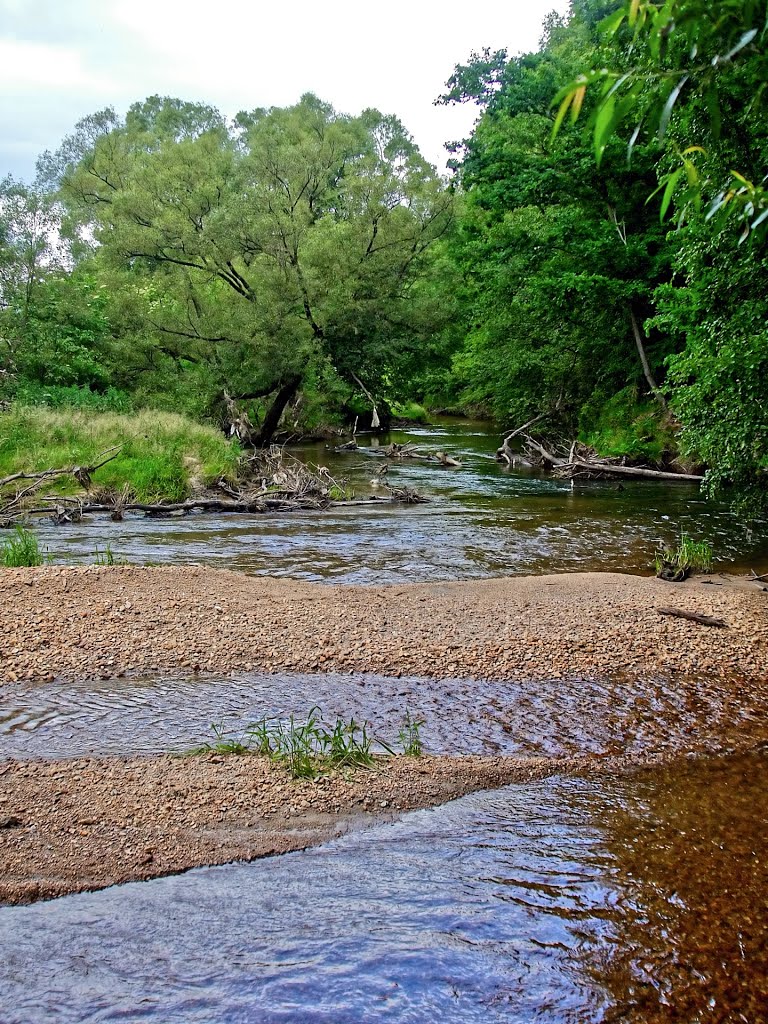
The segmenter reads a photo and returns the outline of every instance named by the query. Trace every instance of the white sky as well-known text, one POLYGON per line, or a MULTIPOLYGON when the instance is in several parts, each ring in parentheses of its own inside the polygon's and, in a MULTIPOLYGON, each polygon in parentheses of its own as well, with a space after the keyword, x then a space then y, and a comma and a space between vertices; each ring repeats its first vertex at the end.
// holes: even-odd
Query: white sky
POLYGON ((31 178, 38 153, 55 147, 80 117, 112 104, 121 114, 133 102, 155 93, 211 103, 230 116, 242 109, 293 104, 303 92, 312 91, 341 111, 356 113, 368 106, 399 116, 428 159, 444 169, 446 141, 467 136, 476 115, 475 107, 435 107, 432 103, 457 63, 465 63, 472 50, 507 48, 510 54, 536 49, 545 13, 567 10, 567 0, 430 0, 386 0, 376 5, 359 0, 206 0, 0 0, 0 173, 31 178))

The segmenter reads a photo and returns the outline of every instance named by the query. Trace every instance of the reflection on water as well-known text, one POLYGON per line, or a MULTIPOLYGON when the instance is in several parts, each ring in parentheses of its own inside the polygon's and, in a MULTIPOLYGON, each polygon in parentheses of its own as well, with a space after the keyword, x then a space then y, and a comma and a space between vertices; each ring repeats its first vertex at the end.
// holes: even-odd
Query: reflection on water
MULTIPOLYGON (((161 521, 132 517, 117 525, 103 518, 65 527, 41 523, 40 539, 58 561, 89 561, 109 543, 116 555, 138 562, 197 562, 254 573, 322 581, 368 583, 465 579, 526 573, 597 569, 647 572, 658 539, 673 540, 681 529, 712 542, 723 566, 735 561, 744 566, 768 553, 766 533, 750 537, 740 523, 723 508, 703 500, 695 486, 679 484, 591 482, 575 485, 531 472, 510 472, 492 459, 499 440, 486 426, 458 420, 390 435, 394 441, 410 441, 461 457, 464 468, 452 469, 405 460, 393 462, 387 478, 395 485, 412 487, 434 498, 430 504, 408 507, 350 507, 318 512, 257 516, 195 516, 161 521)), ((335 476, 346 476, 359 495, 369 495, 378 460, 362 456, 335 456, 320 445, 308 445, 294 452, 309 461, 328 465, 335 476)))
POLYGON ((715 762, 689 761, 664 771, 612 779, 554 779, 472 797, 310 851, 256 863, 211 869, 23 908, 0 909, 0 977, 4 1024, 89 1021, 232 1022, 514 1022, 665 1024, 764 1021, 768 997, 768 758, 758 753, 715 762))
POLYGON ((371 723, 373 734, 391 744, 397 737, 407 711, 423 720, 422 735, 427 752, 462 754, 506 754, 557 757, 577 754, 610 755, 668 755, 683 752, 709 753, 747 749, 764 740, 768 703, 768 682, 735 685, 724 679, 639 680, 635 678, 501 681, 446 680, 331 674, 251 674, 223 678, 129 679, 60 684, 21 683, 0 685, 0 756, 57 758, 94 754, 112 755, 187 749, 211 737, 210 723, 221 724, 227 732, 238 736, 246 725, 265 716, 305 715, 312 706, 319 705, 327 720, 351 716, 371 723))

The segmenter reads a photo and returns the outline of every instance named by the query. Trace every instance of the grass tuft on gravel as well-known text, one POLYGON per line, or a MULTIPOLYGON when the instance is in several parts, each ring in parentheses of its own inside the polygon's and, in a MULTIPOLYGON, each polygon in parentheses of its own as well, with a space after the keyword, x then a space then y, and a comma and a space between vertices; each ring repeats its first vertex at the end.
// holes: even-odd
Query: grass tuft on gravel
MULTIPOLYGON (((215 738, 188 751, 190 755, 213 753, 223 755, 241 755, 254 754, 265 756, 287 768, 294 779, 313 778, 328 772, 342 769, 371 768, 376 763, 372 747, 377 743, 389 754, 394 754, 392 748, 380 740, 375 740, 368 731, 368 723, 339 717, 331 726, 323 720, 321 709, 315 705, 301 721, 292 714, 286 719, 265 717, 245 727, 241 735, 235 737, 227 734, 222 725, 212 724, 211 728, 215 738)), ((423 752, 419 731, 424 722, 413 718, 407 711, 405 721, 399 735, 405 756, 418 757, 423 752)))

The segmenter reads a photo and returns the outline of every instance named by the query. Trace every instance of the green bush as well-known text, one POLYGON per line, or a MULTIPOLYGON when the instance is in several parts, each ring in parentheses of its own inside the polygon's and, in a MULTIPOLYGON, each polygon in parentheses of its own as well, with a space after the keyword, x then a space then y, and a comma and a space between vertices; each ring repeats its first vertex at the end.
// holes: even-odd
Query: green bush
POLYGON ((130 413, 134 407, 131 396, 126 392, 110 387, 105 392, 98 392, 84 386, 45 385, 32 381, 21 381, 15 387, 12 397, 17 404, 24 406, 43 406, 59 409, 69 409, 103 412, 130 413))
POLYGON ((581 410, 579 440, 595 449, 602 457, 625 458, 661 465, 677 451, 677 440, 669 419, 656 402, 640 400, 635 387, 628 387, 608 398, 599 393, 581 410))

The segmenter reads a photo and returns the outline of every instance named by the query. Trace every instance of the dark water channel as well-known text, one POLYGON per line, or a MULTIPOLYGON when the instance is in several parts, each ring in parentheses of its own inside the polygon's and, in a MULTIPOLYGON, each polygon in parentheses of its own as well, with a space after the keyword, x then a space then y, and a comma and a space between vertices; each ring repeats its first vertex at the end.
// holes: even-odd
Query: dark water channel
MULTIPOLYGON (((56 561, 91 561, 110 544, 113 554, 134 562, 195 562, 254 573, 318 581, 377 583, 464 579, 529 573, 586 570, 648 571, 658 540, 673 541, 682 530, 713 543, 719 566, 745 570, 768 557, 768 532, 751 533, 724 508, 704 500, 695 485, 643 483, 568 483, 531 471, 510 471, 493 461, 500 437, 487 424, 448 419, 434 425, 395 432, 381 441, 413 442, 429 451, 442 450, 463 460, 462 469, 452 469, 405 460, 392 462, 387 479, 394 485, 411 487, 434 499, 425 505, 336 508, 323 512, 252 516, 195 515, 180 519, 160 520, 131 517, 117 525, 102 517, 64 527, 41 523, 40 538, 56 561)), ((333 455, 321 444, 288 450, 308 462, 326 465, 335 477, 344 477, 359 496, 388 493, 384 487, 372 484, 382 463, 373 457, 333 455)), ((360 444, 375 445, 377 439, 360 437, 360 444)))
POLYGON ((110 1021, 213 1022, 485 1022, 583 1024, 594 1022, 764 1022, 768 1005, 768 757, 755 752, 722 760, 699 760, 620 778, 555 778, 462 799, 436 810, 412 813, 399 822, 345 837, 313 850, 247 865, 226 866, 0 912, 0 1018, 4 1024, 29 1024, 110 1021))

